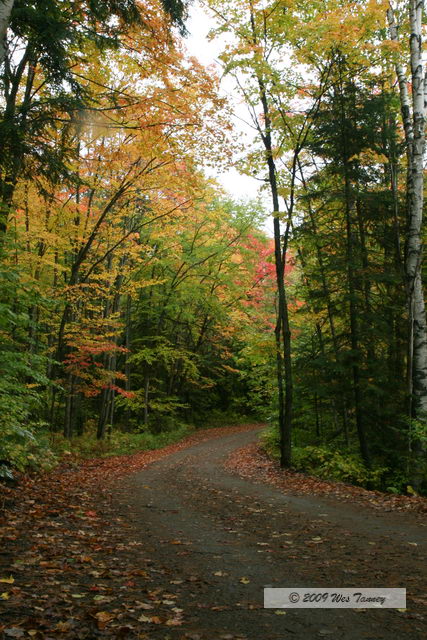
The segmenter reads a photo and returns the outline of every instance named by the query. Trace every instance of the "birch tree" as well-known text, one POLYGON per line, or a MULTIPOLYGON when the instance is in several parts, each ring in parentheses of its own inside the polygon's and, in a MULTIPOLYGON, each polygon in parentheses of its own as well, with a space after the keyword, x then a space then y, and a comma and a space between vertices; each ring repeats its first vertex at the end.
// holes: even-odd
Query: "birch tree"
POLYGON ((1 0, 0 5, 0 66, 4 62, 6 55, 6 38, 10 17, 14 3, 14 0, 1 0))
MULTIPOLYGON (((424 0, 409 0, 408 4, 410 33, 409 38, 410 70, 408 79, 403 65, 397 62, 395 68, 398 81, 401 109, 406 146, 408 167, 407 174, 407 229, 405 259, 405 279, 409 326, 408 331, 408 377, 409 417, 417 419, 422 432, 426 421, 427 411, 427 328, 422 276, 422 256, 423 252, 422 237, 424 174, 423 162, 425 149, 425 117, 427 77, 423 60, 422 21, 424 10, 424 0), (412 90, 409 96, 408 82, 411 82, 412 90)), ((416 431, 415 437, 410 433, 409 445, 415 455, 412 481, 415 487, 420 485, 425 456, 425 446, 423 434, 416 431)), ((400 42, 394 8, 390 5, 387 15, 391 39, 395 42, 400 42)))

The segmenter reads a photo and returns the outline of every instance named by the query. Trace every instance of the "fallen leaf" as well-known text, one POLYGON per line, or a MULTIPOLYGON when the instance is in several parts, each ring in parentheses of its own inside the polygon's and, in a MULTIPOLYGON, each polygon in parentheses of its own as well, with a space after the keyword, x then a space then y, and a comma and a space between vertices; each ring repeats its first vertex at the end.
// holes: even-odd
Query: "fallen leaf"
POLYGON ((0 578, 0 583, 4 583, 13 584, 15 581, 12 575, 11 574, 9 578, 0 578))
POLYGON ((139 622, 144 622, 148 623, 150 622, 150 618, 144 615, 141 615, 138 619, 139 622))
POLYGON ((64 633, 70 631, 70 629, 71 625, 69 621, 64 621, 66 622, 58 622, 56 625, 54 630, 59 632, 64 633))
POLYGON ((174 618, 167 620, 165 624, 167 625, 165 626, 179 626, 183 624, 183 623, 182 619, 178 618, 174 618))
POLYGON ((98 629, 103 630, 108 623, 109 622, 115 618, 115 616, 109 612, 101 611, 102 612, 97 612, 94 617, 97 619, 98 629))
POLYGON ((242 577, 239 581, 240 583, 245 584, 249 584, 250 582, 249 578, 245 577, 242 577))
POLYGON ((19 628, 15 627, 13 627, 8 629, 4 629, 3 633, 8 637, 19 638, 23 637, 25 635, 23 630, 19 628))

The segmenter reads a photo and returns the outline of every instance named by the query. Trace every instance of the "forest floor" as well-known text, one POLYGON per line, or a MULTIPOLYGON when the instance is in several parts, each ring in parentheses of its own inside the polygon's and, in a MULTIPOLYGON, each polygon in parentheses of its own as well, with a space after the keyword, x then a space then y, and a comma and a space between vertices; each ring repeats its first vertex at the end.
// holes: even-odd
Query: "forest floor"
POLYGON ((308 640, 330 636, 331 640, 419 640, 427 638, 427 605, 426 568, 427 534, 423 499, 382 502, 382 495, 328 483, 309 487, 311 480, 301 473, 285 476, 253 446, 259 426, 248 426, 204 431, 162 450, 62 466, 53 474, 23 479, 18 487, 0 491, 3 508, 0 536, 0 634, 4 639, 19 638, 78 640, 109 638, 136 640, 308 640), (263 608, 263 588, 268 585, 287 587, 407 587, 408 609, 292 609, 276 611, 263 608))

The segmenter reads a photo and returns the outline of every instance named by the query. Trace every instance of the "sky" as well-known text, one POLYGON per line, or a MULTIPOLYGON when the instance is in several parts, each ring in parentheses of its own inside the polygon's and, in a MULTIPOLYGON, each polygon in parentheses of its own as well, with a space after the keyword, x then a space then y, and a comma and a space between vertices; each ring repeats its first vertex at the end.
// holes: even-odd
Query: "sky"
MULTIPOLYGON (((188 52, 199 60, 204 66, 212 65, 216 68, 218 75, 221 76, 221 67, 217 60, 225 40, 208 41, 207 36, 209 30, 215 26, 215 22, 202 8, 197 2, 191 6, 189 19, 186 24, 189 34, 185 41, 188 52)), ((241 174, 233 168, 221 173, 215 173, 215 177, 222 186, 235 198, 256 198, 259 194, 259 181, 241 174)), ((236 115, 234 123, 240 135, 249 137, 250 129, 243 124, 242 119, 248 119, 247 110, 240 100, 231 78, 227 77, 221 79, 221 91, 229 96, 233 105, 233 109, 236 115)))

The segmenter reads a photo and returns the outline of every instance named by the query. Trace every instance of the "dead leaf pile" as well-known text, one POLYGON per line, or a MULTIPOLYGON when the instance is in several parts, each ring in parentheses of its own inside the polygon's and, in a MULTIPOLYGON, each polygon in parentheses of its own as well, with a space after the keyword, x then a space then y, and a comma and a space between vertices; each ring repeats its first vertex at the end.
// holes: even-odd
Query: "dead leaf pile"
POLYGON ((224 465, 226 469, 245 478, 272 485, 286 492, 300 494, 330 496, 347 502, 351 502, 385 511, 392 511, 420 513, 427 513, 427 499, 420 497, 388 494, 377 491, 373 491, 340 482, 326 481, 306 474, 280 468, 279 463, 269 458, 259 445, 253 443, 233 452, 224 465))
POLYGON ((180 442, 158 450, 141 452, 133 455, 83 461, 68 460, 52 473, 21 476, 17 487, 0 487, 0 638, 21 638, 76 640, 103 638, 148 638, 152 629, 157 627, 166 629, 183 625, 185 612, 175 594, 158 587, 161 570, 145 557, 143 541, 138 540, 131 525, 115 511, 112 499, 118 488, 117 480, 126 475, 141 470, 153 462, 196 443, 223 435, 253 429, 255 425, 240 425, 235 427, 212 429, 196 433, 180 442))

